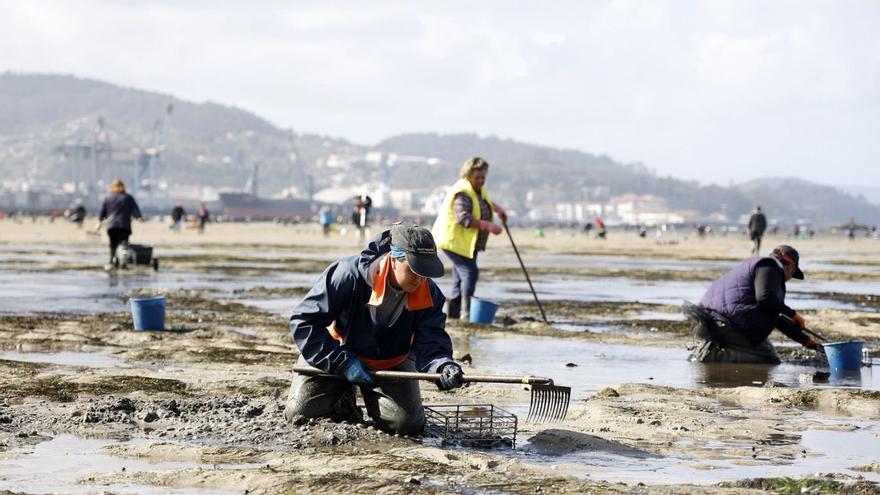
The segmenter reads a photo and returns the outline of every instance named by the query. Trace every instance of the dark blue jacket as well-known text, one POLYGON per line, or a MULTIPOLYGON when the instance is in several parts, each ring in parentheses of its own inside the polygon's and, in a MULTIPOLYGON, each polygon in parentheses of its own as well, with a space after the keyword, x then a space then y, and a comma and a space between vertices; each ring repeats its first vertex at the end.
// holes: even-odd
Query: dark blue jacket
POLYGON ((756 344, 766 339, 777 325, 781 307, 783 312, 793 315, 793 311, 784 304, 786 292, 783 269, 774 258, 755 257, 745 261, 714 282, 709 288, 701 301, 701 305, 706 308, 719 320, 746 334, 750 341, 756 344), (762 304, 756 295, 755 280, 755 271, 757 264, 762 263, 779 269, 777 287, 768 288, 769 294, 775 304, 762 304))
POLYGON ((329 266, 300 303, 295 306, 290 321, 290 329, 303 357, 311 365, 328 373, 340 374, 349 360, 360 357, 362 361, 397 359, 410 354, 415 360, 416 369, 423 372, 435 372, 440 365, 452 360, 452 342, 445 330, 446 316, 442 311, 445 299, 441 291, 433 281, 427 279, 433 307, 412 311, 406 308, 391 328, 373 324, 367 304, 372 293, 372 282, 369 272, 372 264, 390 250, 390 232, 386 231, 372 240, 361 254, 340 259, 329 266), (328 329, 332 322, 343 343, 335 339, 328 329))
POLYGON ((131 231, 131 218, 142 218, 142 215, 136 202, 132 196, 123 192, 121 193, 112 193, 104 199, 100 213, 99 220, 110 218, 110 220, 106 225, 107 230, 116 229, 122 229, 131 231))

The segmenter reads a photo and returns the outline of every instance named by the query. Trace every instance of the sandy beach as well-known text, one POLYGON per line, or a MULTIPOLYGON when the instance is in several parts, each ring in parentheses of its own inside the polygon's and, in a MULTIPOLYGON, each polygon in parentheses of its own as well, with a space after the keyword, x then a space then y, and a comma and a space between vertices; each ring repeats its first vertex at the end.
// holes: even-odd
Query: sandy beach
MULTIPOLYGON (((106 237, 88 234, 67 222, 0 220, 0 486, 14 493, 41 493, 46 478, 81 492, 151 493, 519 493, 880 493, 880 378, 872 366, 842 380, 818 383, 808 379, 823 366, 815 354, 774 333, 772 338, 786 362, 778 366, 711 367, 687 362, 692 326, 680 313, 681 301, 697 299, 713 279, 749 255, 749 242, 740 233, 699 239, 691 232, 639 238, 635 232, 610 231, 608 240, 564 230, 512 229, 551 324, 543 324, 506 236, 493 237, 482 260, 478 294, 502 306, 492 326, 448 321, 457 359, 470 354, 466 372, 546 375, 574 389, 568 416, 562 423, 537 424, 524 421, 530 393, 523 386, 475 385, 448 393, 422 383, 425 404, 495 404, 520 416, 516 449, 476 450, 387 435, 367 423, 285 422, 282 413, 297 352, 286 323, 291 309, 330 260, 358 252, 360 244, 351 231, 322 236, 317 225, 209 224, 204 235, 188 228, 177 234, 158 221, 135 224, 131 242, 152 245, 160 270, 142 267, 106 274, 106 237), (167 298, 166 331, 133 331, 129 297, 159 293, 167 298), (71 464, 63 452, 76 452, 90 460, 87 466, 71 464)), ((765 247, 788 242, 799 249, 806 280, 789 282, 791 305, 830 340, 863 340, 875 360, 880 355, 880 241, 822 236, 813 239, 765 238, 765 247)))

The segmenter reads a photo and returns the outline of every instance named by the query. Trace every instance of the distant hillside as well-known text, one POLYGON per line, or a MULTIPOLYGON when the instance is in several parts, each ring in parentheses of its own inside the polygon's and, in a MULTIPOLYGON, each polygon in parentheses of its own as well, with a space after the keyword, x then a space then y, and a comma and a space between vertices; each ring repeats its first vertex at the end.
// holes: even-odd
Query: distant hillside
POLYGON ((869 202, 862 197, 857 197, 830 186, 820 185, 796 178, 783 178, 776 177, 758 179, 741 184, 735 187, 751 197, 756 204, 762 205, 763 209, 771 215, 775 213, 790 222, 800 219, 812 220, 822 223, 842 223, 852 216, 858 221, 873 224, 880 221, 880 206, 869 202))
POLYGON ((836 186, 840 189, 850 194, 857 196, 863 196, 868 201, 876 205, 880 205, 880 185, 871 185, 867 184, 863 185, 855 185, 847 184, 836 186))
POLYGON ((490 185, 493 195, 509 207, 524 211, 526 192, 534 189, 553 200, 582 200, 627 193, 653 194, 665 197, 673 208, 698 210, 704 214, 725 210, 732 220, 750 211, 755 204, 762 204, 771 218, 787 222, 805 218, 822 223, 842 223, 852 216, 865 223, 880 223, 880 207, 839 190, 794 179, 762 179, 734 187, 702 186, 695 182, 657 176, 641 164, 622 164, 605 155, 536 145, 494 137, 481 137, 474 134, 405 134, 389 138, 372 147, 356 145, 342 139, 284 130, 245 110, 213 103, 192 103, 171 96, 72 76, 0 73, 0 174, 7 179, 24 178, 70 181, 74 178, 71 162, 64 162, 54 150, 60 143, 91 142, 99 117, 113 133, 113 146, 152 145, 156 121, 161 118, 168 104, 172 105, 164 167, 157 174, 170 183, 241 188, 254 164, 260 165, 260 194, 269 195, 295 185, 303 190, 310 179, 315 188, 358 185, 381 176, 362 160, 348 169, 327 169, 326 158, 333 154, 358 157, 371 150, 442 158, 445 166, 415 165, 394 168, 390 176, 392 188, 430 188, 452 183, 462 162, 470 156, 481 155, 492 163, 490 185))
MULTIPOLYGON (((517 198, 523 198, 526 190, 544 187, 556 191, 560 200, 585 200, 589 190, 597 186, 608 186, 612 195, 628 193, 654 194, 666 197, 671 207, 697 210, 708 213, 724 208, 729 212, 747 212, 752 206, 752 200, 740 191, 713 186, 701 186, 697 183, 654 176, 641 164, 625 165, 614 161, 608 156, 591 154, 575 150, 562 150, 492 137, 481 138, 473 134, 441 135, 432 134, 408 134, 387 139, 376 146, 381 150, 409 154, 425 154, 442 158, 458 165, 471 156, 482 156, 490 161, 491 188, 517 193, 517 198)), ((456 171, 446 171, 446 180, 456 171)))
POLYGON ((163 115, 168 104, 172 105, 167 145, 166 167, 159 174, 173 182, 219 186, 242 186, 252 163, 259 163, 265 193, 275 192, 295 182, 304 182, 304 172, 299 165, 313 162, 331 149, 346 149, 352 146, 345 141, 310 135, 294 135, 247 111, 214 103, 192 103, 168 95, 118 86, 94 80, 61 75, 41 75, 0 73, 0 172, 5 177, 29 177, 39 179, 72 180, 72 167, 61 162, 52 150, 59 144, 78 141, 90 142, 99 116, 114 133, 113 146, 150 145, 153 141, 155 124, 163 115), (291 153, 296 153, 300 162, 291 161, 291 153))
POLYGON ((748 213, 756 205, 762 205, 771 218, 787 224, 802 219, 825 224, 842 223, 852 216, 864 222, 880 222, 880 207, 835 188, 789 178, 761 179, 732 188, 716 186, 701 186, 697 182, 656 176, 639 164, 621 164, 604 155, 596 155, 575 150, 563 150, 492 137, 480 137, 474 134, 439 135, 435 134, 407 134, 386 139, 377 145, 380 150, 436 156, 457 164, 472 156, 482 156, 490 161, 491 186, 522 199, 526 190, 543 187, 556 188, 560 199, 569 200, 583 199, 584 191, 598 185, 608 186, 612 195, 630 192, 664 196, 672 207, 697 210, 706 214, 723 210, 732 218, 748 213))
POLYGON ((181 132, 195 137, 208 138, 228 132, 240 132, 248 130, 269 134, 282 133, 268 122, 248 112, 235 108, 213 103, 196 104, 177 99, 172 96, 117 86, 99 81, 68 76, 48 75, 24 75, 5 73, 0 76, 0 133, 14 133, 43 128, 48 124, 76 120, 91 116, 103 116, 111 123, 148 132, 152 128, 156 119, 160 117, 168 103, 174 104, 174 127, 181 132))

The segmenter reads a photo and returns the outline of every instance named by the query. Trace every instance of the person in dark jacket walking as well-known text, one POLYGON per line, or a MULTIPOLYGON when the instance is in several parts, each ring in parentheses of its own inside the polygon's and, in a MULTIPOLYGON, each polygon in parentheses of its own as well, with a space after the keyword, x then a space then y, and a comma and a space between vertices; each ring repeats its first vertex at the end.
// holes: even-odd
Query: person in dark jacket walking
POLYGON ((750 253, 754 256, 760 256, 760 251, 761 241, 767 226, 767 221, 765 215, 762 213, 761 206, 757 206, 749 221, 748 228, 750 239, 753 243, 753 247, 750 253))
POLYGON ((171 218, 172 222, 169 226, 170 229, 179 232, 181 228, 183 221, 186 217, 186 213, 181 203, 177 202, 173 208, 171 214, 171 218))
POLYGON ((294 373, 285 413, 286 420, 295 422, 302 418, 326 417, 336 420, 361 420, 362 414, 355 401, 355 385, 360 388, 368 414, 379 428, 392 433, 416 435, 421 432, 425 419, 418 382, 412 381, 373 381, 370 370, 392 370, 440 373, 442 378, 437 384, 442 391, 463 386, 463 368, 452 360, 452 342, 445 330, 446 317, 442 310, 446 298, 431 278, 443 276, 444 269, 430 231, 420 226, 398 223, 372 240, 360 254, 338 260, 329 266, 302 301, 294 308, 289 327, 301 353, 296 366, 310 366, 338 377, 305 376, 294 373))
POLYGON ((125 185, 121 179, 117 178, 111 183, 108 196, 104 199, 97 223, 94 230, 98 232, 105 223, 109 239, 110 255, 110 263, 106 268, 115 268, 121 264, 125 269, 127 260, 119 260, 117 250, 120 246, 126 250, 131 232, 131 218, 144 219, 134 198, 126 192, 125 185))
POLYGON ((786 336, 812 350, 819 350, 819 345, 802 331, 806 326, 804 319, 784 303, 786 291, 785 283, 792 278, 803 279, 804 275, 799 266, 799 253, 789 245, 782 245, 775 248, 769 257, 755 257, 745 261, 714 282, 709 288, 701 301, 699 309, 704 316, 698 319, 693 331, 699 343, 690 360, 702 362, 763 363, 778 364, 781 360, 767 337, 776 328, 783 332, 786 336))

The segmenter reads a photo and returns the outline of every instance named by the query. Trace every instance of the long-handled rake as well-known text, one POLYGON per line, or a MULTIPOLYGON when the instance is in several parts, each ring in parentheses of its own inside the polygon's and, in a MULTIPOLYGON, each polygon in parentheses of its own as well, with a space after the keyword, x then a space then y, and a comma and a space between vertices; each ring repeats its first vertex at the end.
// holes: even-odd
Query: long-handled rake
POLYGON ((526 279, 537 306, 541 314, 543 320, 545 324, 550 324, 532 283, 527 270, 523 262, 518 249, 507 225, 506 220, 502 220, 503 227, 509 239, 526 279))
MULTIPOLYGON (((464 383, 501 383, 530 385, 531 389, 531 398, 527 421, 537 423, 562 421, 566 417, 571 395, 571 387, 554 385, 552 378, 532 376, 475 375, 467 374, 463 378, 464 383)), ((388 380, 416 380, 437 382, 442 376, 438 373, 430 373, 391 371, 375 371, 370 373, 377 381, 388 380)), ((315 368, 295 367, 293 372, 308 376, 318 376, 343 379, 335 375, 327 374, 315 368)))

